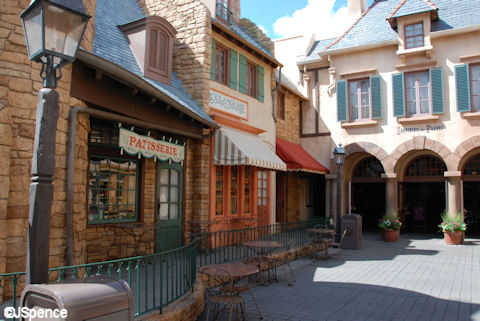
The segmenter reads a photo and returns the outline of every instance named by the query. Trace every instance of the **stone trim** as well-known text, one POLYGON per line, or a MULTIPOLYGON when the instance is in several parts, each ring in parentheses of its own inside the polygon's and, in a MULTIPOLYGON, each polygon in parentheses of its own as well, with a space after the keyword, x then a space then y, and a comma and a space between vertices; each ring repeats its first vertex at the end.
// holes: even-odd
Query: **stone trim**
POLYGON ((376 75, 378 72, 376 68, 370 68, 372 69, 368 69, 352 72, 339 74, 342 79, 351 79, 368 77, 374 75, 376 75))
POLYGON ((347 129, 354 128, 373 127, 377 125, 378 125, 378 120, 372 120, 374 119, 370 120, 354 122, 342 122, 341 127, 347 129))

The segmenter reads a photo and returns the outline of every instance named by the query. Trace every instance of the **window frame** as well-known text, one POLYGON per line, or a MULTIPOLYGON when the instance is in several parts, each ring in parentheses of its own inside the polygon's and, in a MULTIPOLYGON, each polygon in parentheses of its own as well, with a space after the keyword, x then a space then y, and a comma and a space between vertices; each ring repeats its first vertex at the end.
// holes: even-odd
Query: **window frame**
POLYGON ((215 71, 215 75, 214 80, 217 82, 226 86, 229 86, 229 74, 230 62, 229 64, 230 57, 229 50, 224 46, 216 42, 215 47, 215 65, 214 69, 215 71), (220 52, 224 52, 225 56, 224 57, 224 62, 223 64, 219 64, 219 54, 220 52), (224 79, 223 81, 221 80, 220 67, 222 65, 224 74, 224 79))
POLYGON ((430 70, 420 70, 404 73, 404 88, 405 110, 405 117, 419 117, 433 115, 432 96, 432 84, 431 79, 430 70), (421 113, 421 104, 422 100, 420 98, 420 88, 422 87, 419 83, 418 76, 423 73, 427 74, 428 80, 427 79, 428 98, 428 109, 429 109, 427 113, 421 113), (407 87, 407 79, 409 75, 415 75, 415 100, 409 100, 408 91, 409 87, 407 87), (415 101, 415 114, 409 114, 409 102, 415 101))
POLYGON ((351 79, 347 81, 347 98, 348 104, 349 122, 361 122, 365 121, 372 120, 372 102, 371 91, 370 78, 365 78, 351 79), (364 118, 362 113, 364 106, 361 105, 363 91, 362 93, 361 82, 366 81, 368 88, 368 109, 369 117, 364 118), (353 116, 353 109, 350 89, 352 83, 359 83, 360 85, 357 90, 356 97, 357 95, 357 103, 359 104, 356 108, 358 109, 357 114, 357 118, 353 120, 352 114, 353 116))
POLYGON ((423 20, 419 22, 417 22, 409 24, 405 24, 404 27, 404 39, 405 43, 404 45, 405 49, 421 48, 425 46, 425 33, 423 20), (421 34, 414 34, 410 36, 407 36, 407 28, 409 27, 416 28, 414 27, 420 24, 422 29, 421 34), (422 44, 420 45, 415 45, 416 43, 416 38, 418 38, 419 37, 423 38, 422 39, 422 44), (411 46, 408 45, 408 41, 409 39, 413 39, 414 44, 411 46))
POLYGON ((254 174, 255 172, 252 166, 227 166, 215 165, 215 181, 217 184, 217 171, 220 170, 223 176, 222 189, 221 193, 222 197, 222 213, 218 214, 217 209, 218 192, 219 190, 215 183, 214 213, 214 217, 234 217, 253 216, 254 210, 253 203, 254 201, 253 196, 255 191, 254 186, 254 174), (235 212, 232 212, 232 168, 235 167, 237 174, 236 182, 237 182, 236 190, 237 194, 235 195, 236 203, 235 212), (249 193, 249 208, 245 208, 246 199, 245 196, 245 173, 248 168, 250 170, 249 185, 250 188, 249 193))
POLYGON ((470 98, 469 96, 471 106, 470 109, 471 112, 480 112, 480 77, 477 79, 473 79, 473 75, 472 68, 478 68, 479 70, 478 72, 480 76, 480 63, 475 63, 477 64, 469 64, 468 67, 468 73, 469 88, 470 98), (474 82, 478 82, 478 91, 475 95, 473 88, 474 90, 474 82), (475 106, 474 99, 474 97, 478 97, 478 102, 479 100, 478 106, 475 106))
POLYGON ((256 99, 258 99, 258 65, 255 64, 248 60, 247 59, 246 66, 246 95, 256 99))

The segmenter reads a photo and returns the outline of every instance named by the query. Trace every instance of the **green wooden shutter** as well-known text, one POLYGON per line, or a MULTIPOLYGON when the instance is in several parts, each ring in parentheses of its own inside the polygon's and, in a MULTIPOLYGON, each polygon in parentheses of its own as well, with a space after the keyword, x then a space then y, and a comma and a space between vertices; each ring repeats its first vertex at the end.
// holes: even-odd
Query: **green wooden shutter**
POLYGON ((456 65, 455 68, 456 93, 457 107, 457 112, 464 112, 471 111, 470 91, 469 80, 469 66, 465 64, 460 65, 456 65))
POLYGON ((370 79, 371 100, 372 108, 372 113, 371 118, 374 119, 381 119, 382 117, 382 106, 381 85, 381 77, 379 76, 371 76, 370 79))
POLYGON ((443 73, 442 68, 436 68, 430 70, 431 87, 432 99, 432 114, 439 114, 444 113, 444 109, 443 86, 443 73))
POLYGON ((230 67, 229 65, 230 71, 230 78, 229 80, 230 84, 230 88, 237 90, 237 82, 238 54, 234 49, 230 49, 230 67))
POLYGON ((404 89, 404 77, 403 73, 397 73, 392 75, 393 100, 394 116, 396 117, 400 117, 405 116, 405 112, 404 89))
POLYGON ((259 65, 258 68, 258 100, 262 102, 264 102, 264 69, 263 67, 259 65))
POLYGON ((239 91, 242 93, 246 94, 247 92, 247 62, 246 57, 241 54, 239 54, 239 91))
POLYGON ((212 43, 211 47, 212 51, 211 58, 211 63, 210 76, 211 80, 215 80, 215 64, 216 50, 215 46, 216 46, 214 37, 213 39, 212 37, 212 43))
POLYGON ((341 122, 343 121, 347 121, 347 84, 346 80, 342 80, 337 82, 336 88, 337 94, 337 121, 341 122))

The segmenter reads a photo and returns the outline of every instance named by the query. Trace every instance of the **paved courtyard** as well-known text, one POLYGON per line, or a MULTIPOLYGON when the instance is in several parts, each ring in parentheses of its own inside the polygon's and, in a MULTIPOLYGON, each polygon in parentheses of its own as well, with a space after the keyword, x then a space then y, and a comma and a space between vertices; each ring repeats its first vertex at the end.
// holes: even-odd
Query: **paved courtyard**
MULTIPOLYGON (((399 242, 389 243, 381 241, 379 233, 363 233, 363 247, 359 250, 344 250, 345 262, 332 250, 333 255, 331 260, 312 263, 308 258, 295 261, 293 266, 297 282, 292 286, 288 286, 285 278, 281 277, 279 283, 255 287, 254 293, 264 315, 264 320, 299 320, 303 321, 316 320, 443 320, 480 320, 480 239, 467 238, 462 246, 446 245, 441 235, 402 234, 399 242)), ((258 320, 258 313, 247 293, 247 320, 258 320)))

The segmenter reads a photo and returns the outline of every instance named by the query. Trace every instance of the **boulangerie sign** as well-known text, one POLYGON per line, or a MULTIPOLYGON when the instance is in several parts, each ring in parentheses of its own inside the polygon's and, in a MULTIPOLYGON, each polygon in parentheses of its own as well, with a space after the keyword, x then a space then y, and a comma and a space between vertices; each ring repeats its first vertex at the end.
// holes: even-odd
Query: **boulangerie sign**
POLYGON ((213 89, 210 89, 210 94, 209 105, 213 108, 233 115, 244 119, 248 119, 248 103, 213 89))
POLYGON ((140 153, 143 157, 148 158, 156 157, 157 158, 164 161, 170 159, 175 162, 180 162, 184 160, 184 146, 161 140, 157 140, 147 136, 140 135, 132 131, 120 127, 119 132, 119 146, 130 155, 136 155, 140 153))

